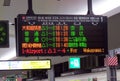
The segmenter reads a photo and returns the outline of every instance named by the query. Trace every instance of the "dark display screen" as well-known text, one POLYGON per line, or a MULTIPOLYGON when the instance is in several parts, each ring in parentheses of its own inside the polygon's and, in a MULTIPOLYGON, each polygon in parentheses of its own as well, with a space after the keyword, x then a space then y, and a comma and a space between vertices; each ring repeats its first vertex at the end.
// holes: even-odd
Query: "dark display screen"
POLYGON ((103 16, 98 16, 80 15, 29 15, 20 14, 16 19, 16 30, 17 46, 17 50, 18 56, 41 56, 45 55, 49 56, 66 55, 91 55, 98 54, 96 55, 106 54, 108 53, 107 38, 107 17, 103 16))
POLYGON ((0 20, 0 48, 8 48, 9 46, 9 21, 7 20, 0 20))

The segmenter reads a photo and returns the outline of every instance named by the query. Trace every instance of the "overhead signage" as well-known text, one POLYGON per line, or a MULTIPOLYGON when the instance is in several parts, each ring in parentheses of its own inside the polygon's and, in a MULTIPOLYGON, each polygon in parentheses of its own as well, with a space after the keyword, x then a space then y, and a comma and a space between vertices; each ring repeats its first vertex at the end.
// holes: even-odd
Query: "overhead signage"
POLYGON ((50 69, 51 67, 51 61, 49 60, 36 60, 34 61, 0 61, 0 70, 19 70, 32 69, 50 69), (3 65, 4 65, 4 66, 3 67, 3 65))
POLYGON ((17 37, 16 35, 17 45, 17 50, 18 56, 49 56, 68 55, 94 55, 108 54, 107 37, 107 17, 103 16, 99 16, 81 15, 29 15, 21 14, 17 16, 16 21, 16 31, 17 37))

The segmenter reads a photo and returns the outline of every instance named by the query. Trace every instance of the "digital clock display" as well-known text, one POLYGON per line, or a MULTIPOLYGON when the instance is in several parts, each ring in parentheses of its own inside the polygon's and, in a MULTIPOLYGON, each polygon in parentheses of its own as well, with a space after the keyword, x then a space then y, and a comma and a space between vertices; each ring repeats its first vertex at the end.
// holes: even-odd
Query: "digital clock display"
POLYGON ((103 16, 98 16, 80 15, 29 15, 21 14, 17 16, 16 21, 16 28, 17 50, 18 56, 44 56, 44 55, 48 56, 67 55, 89 55, 98 54, 96 55, 106 54, 108 53, 107 34, 107 17, 103 16))

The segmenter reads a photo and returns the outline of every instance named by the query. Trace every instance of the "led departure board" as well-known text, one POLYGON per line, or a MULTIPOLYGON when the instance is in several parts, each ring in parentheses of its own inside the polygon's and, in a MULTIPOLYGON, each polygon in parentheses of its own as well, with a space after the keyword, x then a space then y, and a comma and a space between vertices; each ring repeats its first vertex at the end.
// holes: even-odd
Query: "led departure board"
POLYGON ((107 38, 107 17, 103 16, 99 16, 81 15, 29 15, 21 14, 17 16, 16 21, 16 28, 17 50, 18 56, 41 56, 45 55, 48 56, 67 55, 92 55, 96 54, 97 55, 106 54, 108 53, 107 38))

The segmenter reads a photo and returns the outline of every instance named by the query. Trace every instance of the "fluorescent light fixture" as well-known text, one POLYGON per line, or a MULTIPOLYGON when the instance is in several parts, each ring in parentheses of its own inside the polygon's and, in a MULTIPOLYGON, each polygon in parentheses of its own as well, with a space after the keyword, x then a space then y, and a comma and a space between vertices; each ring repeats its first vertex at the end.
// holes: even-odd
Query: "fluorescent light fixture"
POLYGON ((25 61, 0 61, 0 65, 2 65, 4 64, 4 66, 1 66, 0 69, 1 70, 20 70, 24 69, 22 70, 29 69, 50 69, 51 67, 51 60, 47 59, 48 60, 35 60, 29 61, 31 60, 25 61))

